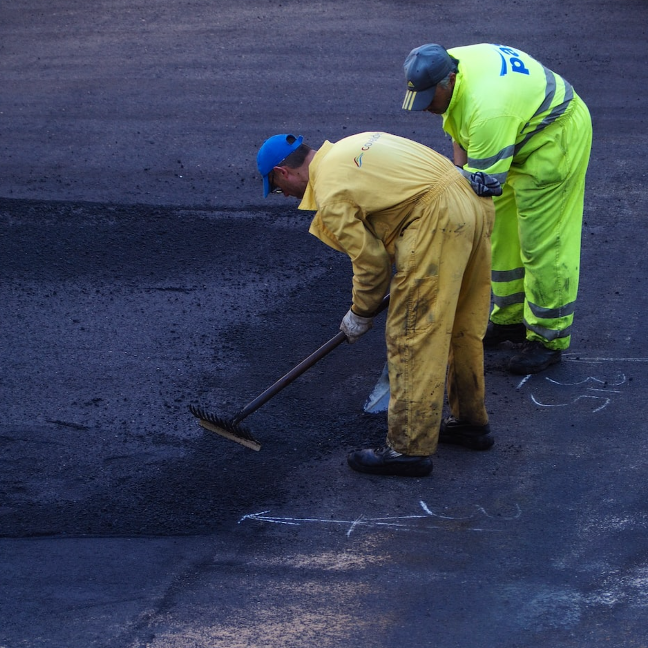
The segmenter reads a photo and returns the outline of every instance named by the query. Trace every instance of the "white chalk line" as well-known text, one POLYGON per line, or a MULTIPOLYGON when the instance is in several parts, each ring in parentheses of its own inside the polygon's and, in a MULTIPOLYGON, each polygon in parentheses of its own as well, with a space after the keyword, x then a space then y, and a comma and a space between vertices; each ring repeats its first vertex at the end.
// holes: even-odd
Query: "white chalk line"
POLYGON ((530 379, 532 375, 530 374, 524 377, 518 385, 516 389, 519 390, 520 390, 525 383, 530 379))
POLYGON ((598 396, 581 395, 579 396, 569 403, 559 403, 555 404, 543 403, 536 398, 534 394, 531 394, 531 399, 537 406, 549 408, 552 407, 565 407, 574 404, 582 399, 601 399, 605 401, 601 406, 596 408, 591 411, 594 413, 600 411, 605 408, 611 403, 611 399, 598 396))
MULTIPOLYGON (((626 383, 627 377, 621 373, 616 382, 611 382, 608 380, 602 380, 592 376, 588 376, 582 380, 574 382, 563 382, 545 376, 545 380, 556 385, 561 386, 571 387, 583 385, 589 382, 594 382, 603 385, 609 385, 612 387, 620 386, 626 383)), ((522 379, 515 389, 519 391, 532 377, 532 374, 529 374, 522 379)), ((601 390, 600 388, 588 387, 589 390, 604 391, 609 391, 615 393, 621 393, 620 391, 608 390, 601 390)))
MULTIPOLYGON (((345 534, 349 537, 358 527, 375 528, 388 528, 393 530, 416 531, 421 531, 424 529, 418 529, 413 526, 398 521, 400 518, 393 518, 392 521, 381 521, 373 519, 361 517, 355 520, 322 519, 316 518, 294 518, 272 517, 260 514, 250 514, 243 517, 239 522, 240 523, 246 520, 250 520, 275 524, 298 526, 304 523, 314 523, 332 525, 342 525, 350 527, 345 534)), ((476 532, 496 532, 501 531, 498 529, 489 529, 474 527, 469 527, 462 530, 476 532)), ((435 524, 426 526, 425 531, 436 529, 439 530, 450 530, 442 525, 435 524)), ((429 519, 428 516, 409 516, 401 519, 429 519)))
MULTIPOLYGON (((610 381, 602 380, 592 376, 588 376, 588 377, 580 381, 574 382, 561 382, 545 376, 545 380, 554 384, 562 386, 576 386, 587 383, 591 381, 604 385, 609 385, 613 387, 622 385, 626 383, 627 377, 623 374, 618 375, 618 382, 611 383, 610 381)), ((589 389, 595 389, 590 387, 589 389)))
MULTIPOLYGON (((499 516, 493 516, 486 511, 481 505, 473 505, 477 512, 488 518, 504 520, 512 520, 520 518, 522 513, 521 509, 517 503, 515 506, 516 513, 511 517, 499 516)), ((461 517, 441 515, 431 510, 424 501, 420 501, 419 503, 423 510, 430 516, 450 520, 457 520, 474 519, 475 514, 466 517, 466 516, 461 517)))
MULTIPOLYGON (((607 394, 611 395, 623 393, 618 389, 611 389, 611 387, 619 387, 627 383, 627 378, 625 374, 618 374, 614 381, 600 379, 593 376, 589 376, 581 380, 573 382, 563 382, 547 377, 543 378, 548 382, 559 387, 575 387, 584 386, 588 383, 594 383, 601 386, 587 386, 583 388, 588 392, 594 392, 597 394, 607 394)), ((569 402, 551 403, 545 403, 540 400, 532 393, 530 397, 533 403, 538 406, 547 408, 556 407, 566 407, 574 404, 583 399, 598 399, 604 401, 601 405, 592 410, 593 414, 599 412, 606 408, 612 402, 611 398, 600 395, 581 394, 569 402)), ((517 388, 518 392, 523 386, 532 376, 528 375, 518 384, 517 388)))
MULTIPOLYGON (((349 526, 345 536, 350 537, 358 527, 375 528, 387 528, 395 530, 413 531, 448 530, 456 531, 457 529, 438 524, 429 525, 422 529, 418 526, 409 525, 408 521, 436 518, 449 521, 461 521, 473 519, 478 515, 482 515, 487 518, 500 521, 512 521, 520 518, 522 514, 521 508, 516 503, 514 516, 495 516, 488 513, 485 508, 479 505, 474 505, 475 513, 468 516, 452 516, 439 514, 431 510, 424 501, 418 502, 426 515, 395 516, 372 518, 366 518, 363 514, 354 520, 337 519, 282 517, 268 515, 270 510, 244 515, 238 523, 248 520, 284 525, 297 526, 308 523, 349 526)), ((461 530, 476 532, 501 532, 503 529, 491 529, 482 527, 472 526, 461 530)))
POLYGON ((648 362, 648 358, 611 357, 585 357, 577 356, 577 354, 563 354, 562 359, 566 361, 575 362, 593 363, 610 362, 624 362, 643 363, 648 362))

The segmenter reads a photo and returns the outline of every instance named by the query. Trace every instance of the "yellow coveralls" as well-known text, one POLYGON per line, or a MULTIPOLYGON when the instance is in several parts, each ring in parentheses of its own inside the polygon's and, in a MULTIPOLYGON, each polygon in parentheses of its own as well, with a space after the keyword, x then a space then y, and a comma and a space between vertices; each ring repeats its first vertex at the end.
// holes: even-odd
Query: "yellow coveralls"
POLYGON ((497 324, 525 323, 528 339, 541 342, 550 349, 563 350, 569 347, 579 280, 581 235, 586 172, 591 148, 592 129, 589 111, 569 83, 520 50, 501 45, 479 44, 447 50, 459 63, 452 99, 443 117, 443 129, 467 152, 468 162, 463 168, 469 171, 483 171, 497 178, 503 187, 503 195, 494 198, 496 217, 492 238, 492 285, 494 304, 490 319, 497 324))
POLYGON ((482 340, 487 326, 490 301, 490 236, 495 212, 491 200, 477 197, 464 177, 447 158, 418 143, 385 133, 360 133, 334 143, 325 142, 310 163, 308 185, 299 209, 317 210, 309 231, 329 246, 350 256, 353 268, 352 310, 360 316, 371 316, 388 290, 391 294, 386 324, 387 351, 391 396, 388 414, 388 446, 407 455, 431 455, 437 447, 447 369, 449 405, 454 416, 481 426, 489 422, 484 403, 485 396, 482 340))

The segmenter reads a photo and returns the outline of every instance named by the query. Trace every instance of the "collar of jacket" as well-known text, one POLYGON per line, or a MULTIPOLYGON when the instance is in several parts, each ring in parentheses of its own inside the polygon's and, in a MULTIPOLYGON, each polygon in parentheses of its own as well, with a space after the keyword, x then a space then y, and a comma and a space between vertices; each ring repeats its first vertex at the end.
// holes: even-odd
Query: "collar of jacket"
POLYGON ((322 145, 313 158, 309 166, 309 181, 303 198, 298 208, 302 210, 316 211, 318 208, 314 188, 318 168, 320 163, 333 146, 334 144, 327 140, 322 145))

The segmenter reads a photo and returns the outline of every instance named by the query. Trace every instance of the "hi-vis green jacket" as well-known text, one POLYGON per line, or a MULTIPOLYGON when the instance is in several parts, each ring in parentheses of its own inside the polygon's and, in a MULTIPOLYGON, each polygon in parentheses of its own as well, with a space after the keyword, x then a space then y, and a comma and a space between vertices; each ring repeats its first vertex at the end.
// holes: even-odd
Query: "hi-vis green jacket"
POLYGON ((419 217, 417 202, 434 190, 439 190, 450 182, 464 182, 463 177, 448 158, 423 145, 404 138, 381 132, 367 132, 350 136, 335 143, 326 141, 316 153, 309 166, 309 182, 299 209, 317 211, 309 231, 327 245, 348 255, 353 264, 353 311, 360 315, 367 316, 375 312, 391 281, 396 239, 406 226, 419 217))
POLYGON ((534 139, 541 131, 564 113, 574 95, 571 84, 522 51, 502 45, 479 44, 449 49, 449 54, 459 62, 457 77, 451 102, 443 117, 443 129, 467 152, 468 162, 464 169, 472 171, 483 171, 495 177, 504 185, 510 166, 520 163, 540 138, 534 139))

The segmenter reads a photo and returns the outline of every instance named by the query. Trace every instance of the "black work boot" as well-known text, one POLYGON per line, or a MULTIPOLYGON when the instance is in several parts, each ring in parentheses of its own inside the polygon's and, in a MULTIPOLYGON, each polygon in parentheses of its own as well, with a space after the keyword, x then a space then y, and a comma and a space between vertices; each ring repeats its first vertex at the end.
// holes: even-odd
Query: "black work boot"
POLYGON ((439 439, 439 443, 444 443, 458 445, 475 450, 486 450, 492 447, 494 443, 494 439, 490 433, 490 428, 489 424, 478 426, 465 421, 461 421, 452 416, 443 419, 441 423, 439 439))
POLYGON ((349 466, 354 470, 365 473, 384 475, 390 475, 420 477, 429 475, 432 471, 432 459, 428 456, 414 456, 401 454, 388 447, 374 449, 364 449, 349 453, 347 458, 349 466))
POLYGON ((512 357, 509 363, 508 369, 512 373, 522 375, 534 374, 540 372, 561 361, 561 351, 548 348, 538 341, 531 341, 526 344, 521 353, 512 357))
POLYGON ((489 321, 486 333, 483 342, 484 347, 494 347, 505 341, 509 341, 515 343, 523 343, 526 339, 526 328, 523 323, 516 324, 504 325, 496 324, 491 321, 489 321))

